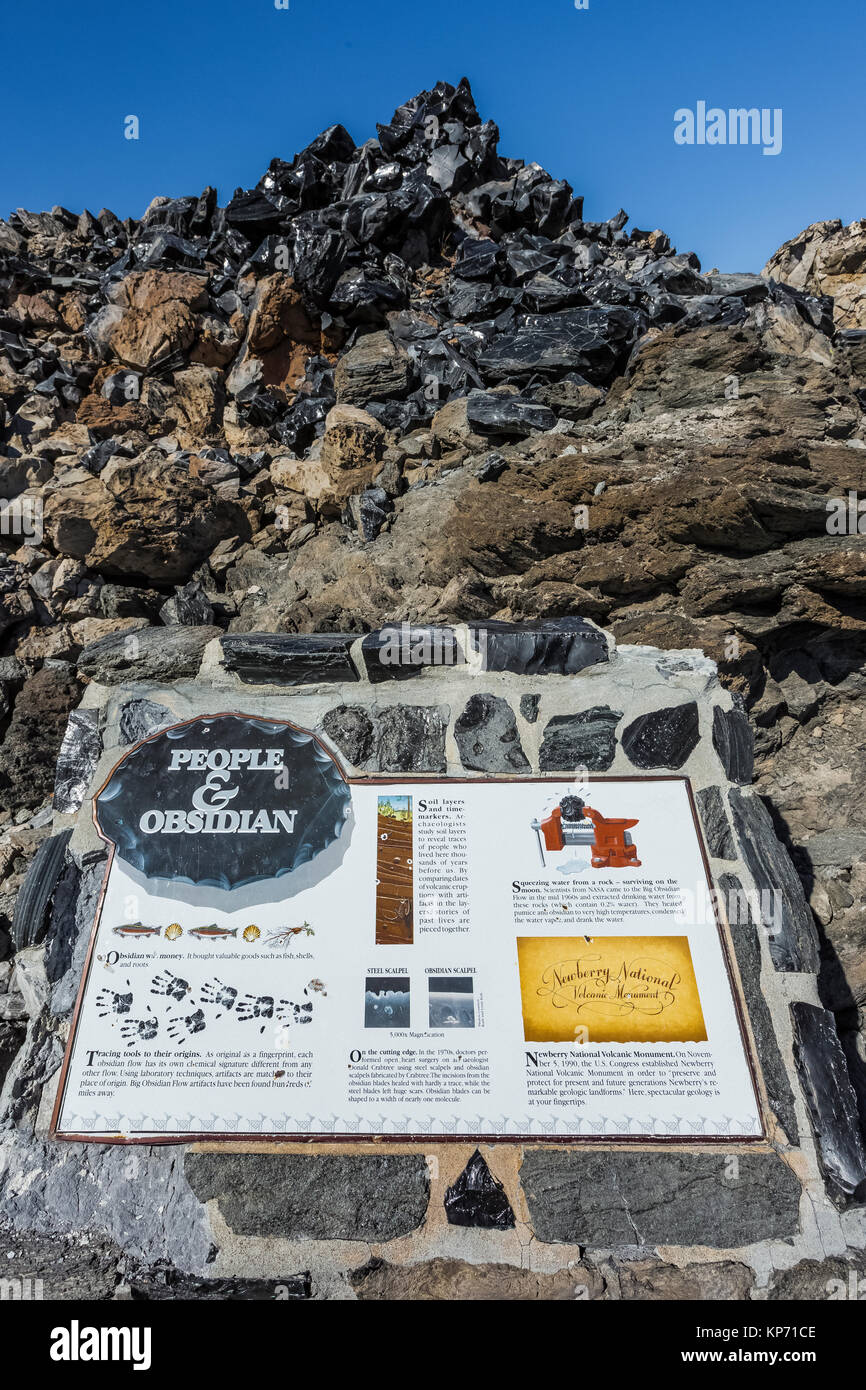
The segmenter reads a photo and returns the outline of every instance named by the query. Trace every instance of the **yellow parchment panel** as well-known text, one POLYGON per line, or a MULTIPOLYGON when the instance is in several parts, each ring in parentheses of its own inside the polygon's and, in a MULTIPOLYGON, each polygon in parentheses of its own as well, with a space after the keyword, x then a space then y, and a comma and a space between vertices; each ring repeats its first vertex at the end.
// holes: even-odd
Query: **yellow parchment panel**
POLYGON ((576 1042, 663 1043, 707 1041, 707 1034, 687 938, 683 936, 656 937, 606 936, 598 937, 517 937, 525 1041, 539 1042, 576 1042))

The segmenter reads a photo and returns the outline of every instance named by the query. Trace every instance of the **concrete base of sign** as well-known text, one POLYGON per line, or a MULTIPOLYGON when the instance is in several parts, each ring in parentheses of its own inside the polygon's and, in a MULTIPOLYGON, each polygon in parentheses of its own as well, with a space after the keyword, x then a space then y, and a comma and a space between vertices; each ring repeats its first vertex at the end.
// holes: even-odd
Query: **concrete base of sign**
POLYGON ((108 1296, 165 1296, 153 1267, 166 1260, 191 1296, 358 1298, 840 1298, 861 1296, 866 1242, 866 1163, 844 1058, 817 989, 818 944, 800 885, 764 806, 748 788, 751 763, 748 724, 701 653, 621 647, 590 625, 563 620, 526 629, 406 629, 396 646, 387 635, 314 642, 298 637, 213 638, 204 645, 198 673, 167 680, 149 676, 145 656, 98 661, 62 753, 54 832, 73 831, 45 900, 43 924, 29 919, 10 987, 24 1002, 26 1037, 7 1072, 0 1097, 0 1224, 15 1232, 10 1242, 52 1286, 45 1250, 91 1242, 108 1296), (318 733, 351 776, 397 773, 518 777, 550 773, 685 774, 696 795, 713 882, 732 910, 727 926, 758 1066, 767 1140, 746 1146, 701 1145, 680 1134, 672 1144, 497 1143, 480 1146, 491 1177, 501 1185, 515 1224, 500 1228, 449 1223, 445 1199, 475 1152, 475 1142, 208 1143, 126 1148, 56 1142, 48 1131, 71 1014, 106 863, 105 846, 93 826, 89 799, 131 744, 160 728, 202 714, 232 711, 288 720, 318 733))

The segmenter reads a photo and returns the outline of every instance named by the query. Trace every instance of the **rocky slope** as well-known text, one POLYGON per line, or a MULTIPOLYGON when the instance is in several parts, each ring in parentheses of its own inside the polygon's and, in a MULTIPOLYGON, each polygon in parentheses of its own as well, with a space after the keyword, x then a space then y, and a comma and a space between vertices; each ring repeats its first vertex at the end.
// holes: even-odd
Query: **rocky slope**
MULTIPOLYGON (((864 224, 819 223, 779 250, 762 275, 705 273, 694 253, 678 254, 662 231, 627 230, 627 214, 589 223, 570 187, 533 164, 499 155, 497 126, 479 117, 467 82, 420 93, 360 147, 340 125, 328 129, 289 163, 275 158, 257 184, 218 207, 215 193, 154 199, 140 220, 90 213, 16 211, 0 228, 0 531, 0 961, 9 955, 11 912, 26 866, 47 832, 54 763, 70 709, 128 633, 120 660, 159 660, 170 675, 217 627, 234 631, 366 631, 391 620, 518 619, 583 613, 626 642, 705 649, 746 702, 758 732, 758 785, 795 855, 824 938, 824 1001, 836 1012, 865 1108, 863 1017, 866 994, 866 819, 863 812, 866 541, 855 525, 828 531, 828 500, 866 490, 866 317, 864 224)), ((14 1049, 21 1008, 0 962, 0 1064, 14 1049)))

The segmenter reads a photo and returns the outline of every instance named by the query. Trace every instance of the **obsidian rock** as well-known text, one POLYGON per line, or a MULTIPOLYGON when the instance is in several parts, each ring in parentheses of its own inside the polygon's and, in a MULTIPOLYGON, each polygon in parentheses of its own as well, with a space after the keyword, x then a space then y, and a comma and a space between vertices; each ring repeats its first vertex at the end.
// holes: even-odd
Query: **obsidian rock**
POLYGON ((271 634, 225 635, 222 639, 223 663, 227 670, 236 672, 246 684, 302 685, 323 681, 357 681, 358 675, 348 651, 357 636, 353 634, 328 633, 324 634, 271 634))
POLYGON ((446 1190, 444 1205, 449 1224, 460 1226, 487 1229, 507 1230, 515 1226, 514 1213, 501 1183, 493 1177, 480 1151, 476 1149, 463 1171, 453 1185, 446 1190))
POLYGON ((470 643, 484 670, 513 672, 520 674, 575 674, 588 666, 608 661, 609 657, 606 638, 602 632, 581 618, 561 617, 540 622, 510 623, 491 620, 484 625, 471 625, 470 630, 470 643))
POLYGON ((725 860, 734 860, 736 853, 730 823, 726 815, 720 790, 715 785, 698 791, 696 795, 701 820, 710 854, 714 857, 725 860))
POLYGON ((751 783, 754 773, 754 736, 748 717, 744 710, 736 706, 730 710, 724 710, 717 706, 713 710, 713 744, 729 780, 746 785, 751 783))
POLYGON ((640 716, 624 729, 621 738, 623 750, 634 765, 646 769, 664 767, 677 769, 682 766, 697 746, 699 739, 698 707, 694 701, 679 705, 668 707, 640 716))
POLYGON ((99 730, 99 711, 92 709, 79 709, 71 712, 58 756, 55 775, 54 810, 68 815, 77 812, 83 803, 102 750, 102 740, 99 730))
POLYGON ((728 795, 740 851, 758 890, 762 922, 767 934, 771 958, 776 970, 815 973, 819 964, 819 949, 813 918, 805 899, 801 882, 785 848, 777 839, 769 813, 760 798, 732 788, 728 795))
POLYGON ((520 712, 523 718, 530 723, 534 723, 537 721, 541 696, 536 694, 525 694, 520 697, 520 712))
POLYGON ((572 715, 556 716, 549 720, 545 728, 539 756, 540 771, 574 771, 581 768, 590 771, 606 771, 612 765, 616 750, 615 728, 623 713, 606 706, 595 706, 572 715))
POLYGON ((848 1073, 833 1014, 817 1006, 798 1001, 790 1005, 794 1027, 794 1055, 816 1138, 820 1162, 831 1196, 841 1205, 866 1193, 866 1158, 856 1098, 848 1073))
POLYGON ((462 664, 465 659, 452 628, 427 625, 396 624, 365 635, 362 644, 362 656, 367 676, 371 683, 406 679, 418 675, 426 668, 462 664))
POLYGON ((569 309, 560 313, 528 316, 514 332, 504 334, 479 356, 479 367, 492 379, 498 381, 520 381, 538 374, 578 371, 595 385, 608 380, 639 334, 640 319, 633 311, 619 306, 603 307, 569 309))
POLYGON ((530 771, 530 766, 521 746, 515 715, 505 699, 491 694, 477 694, 472 696, 455 723, 454 732, 462 763, 465 768, 495 774, 530 771))
POLYGON ((16 951, 41 944, 45 937, 48 925, 48 909, 63 867, 67 848, 72 832, 68 830, 47 838, 40 846, 28 869, 22 886, 18 894, 12 926, 12 938, 16 951))
POLYGON ((350 764, 360 766, 367 760, 373 748, 374 730, 372 719, 363 707, 343 705, 328 711, 323 718, 322 727, 324 732, 344 755, 350 764))
POLYGON ((535 431, 545 431, 553 428, 556 423, 556 415, 549 408, 519 396, 507 395, 496 392, 484 392, 475 390, 469 393, 467 404, 467 420, 473 431, 482 434, 503 434, 523 437, 535 431))
POLYGON ((790 1142, 796 1144, 799 1138, 794 1098, 785 1064, 782 1058, 772 1017, 761 984, 762 958, 759 930, 750 912, 748 897, 741 882, 734 874, 719 874, 718 888, 729 927, 751 1028, 755 1041, 768 1098, 773 1111, 780 1121, 790 1142))

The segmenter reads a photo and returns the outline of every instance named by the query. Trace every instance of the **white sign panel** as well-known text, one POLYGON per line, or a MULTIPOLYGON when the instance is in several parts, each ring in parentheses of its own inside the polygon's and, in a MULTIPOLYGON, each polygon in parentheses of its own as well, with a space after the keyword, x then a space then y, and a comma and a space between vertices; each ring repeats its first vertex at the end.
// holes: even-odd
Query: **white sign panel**
POLYGON ((103 1142, 224 1136, 702 1139, 760 1138, 762 1122, 686 778, 598 778, 583 784, 552 780, 348 782, 312 735, 284 723, 223 714, 166 730, 131 751, 96 798, 96 824, 114 846, 54 1115, 57 1136, 103 1142))

